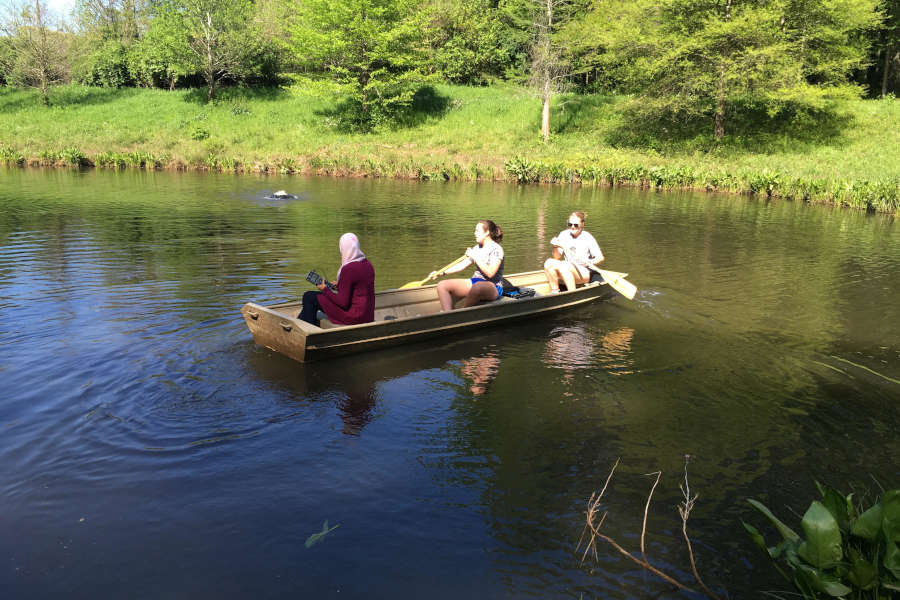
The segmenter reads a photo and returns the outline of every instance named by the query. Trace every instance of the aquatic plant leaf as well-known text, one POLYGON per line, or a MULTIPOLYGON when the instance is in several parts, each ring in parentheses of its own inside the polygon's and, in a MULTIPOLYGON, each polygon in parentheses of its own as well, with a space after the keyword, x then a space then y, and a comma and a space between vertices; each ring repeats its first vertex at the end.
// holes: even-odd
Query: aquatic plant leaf
POLYGON ((820 485, 820 490, 823 496, 822 503, 828 510, 837 522, 839 527, 842 531, 846 531, 849 526, 850 515, 852 514, 852 504, 849 499, 833 488, 820 485))
POLYGON ((823 504, 817 501, 813 501, 803 518, 801 524, 807 539, 798 547, 798 554, 809 563, 820 569, 826 569, 832 567, 843 558, 842 540, 837 521, 823 504))
POLYGON ((877 503, 864 512, 854 523, 851 529, 851 534, 873 542, 876 540, 881 530, 882 520, 882 505, 877 503))
POLYGON ((886 568, 892 573, 894 577, 900 580, 900 550, 896 542, 888 542, 886 545, 886 549, 883 563, 886 568))
POLYGON ((799 535, 781 521, 765 506, 761 503, 753 499, 748 499, 748 503, 768 518, 777 529, 785 540, 792 541, 799 541, 799 535))
POLYGON ((883 494, 880 502, 883 508, 882 519, 882 525, 885 537, 889 541, 896 542, 900 542, 900 490, 891 490, 883 494))
POLYGON ((308 537, 305 543, 305 547, 309 548, 323 539, 327 534, 336 529, 341 525, 339 524, 333 527, 329 528, 327 519, 325 521, 321 532, 314 533, 308 537))
POLYGON ((771 557, 772 557, 772 550, 767 545, 763 537, 755 527, 741 520, 742 524, 752 540, 761 550, 771 557))
POLYGON ((878 584, 878 570, 877 566, 861 557, 858 551, 851 548, 849 554, 850 554, 851 564, 847 577, 848 581, 860 589, 865 590, 873 589, 878 584))
POLYGON ((818 591, 823 592, 833 597, 840 597, 852 593, 851 589, 845 585, 836 577, 807 565, 800 565, 795 573, 811 588, 818 591))

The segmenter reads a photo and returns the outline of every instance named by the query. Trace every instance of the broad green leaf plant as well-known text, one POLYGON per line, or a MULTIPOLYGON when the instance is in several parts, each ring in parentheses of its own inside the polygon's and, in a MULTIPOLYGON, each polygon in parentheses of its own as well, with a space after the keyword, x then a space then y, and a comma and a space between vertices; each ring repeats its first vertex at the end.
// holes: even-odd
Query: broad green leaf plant
POLYGON ((742 521, 751 538, 775 564, 780 573, 795 585, 805 598, 900 598, 900 490, 886 491, 874 505, 865 510, 854 503, 853 494, 844 495, 832 488, 816 483, 823 499, 813 501, 801 520, 802 537, 779 519, 763 504, 750 498, 748 502, 769 520, 781 536, 781 542, 774 546, 768 546, 763 536, 754 526, 742 521))

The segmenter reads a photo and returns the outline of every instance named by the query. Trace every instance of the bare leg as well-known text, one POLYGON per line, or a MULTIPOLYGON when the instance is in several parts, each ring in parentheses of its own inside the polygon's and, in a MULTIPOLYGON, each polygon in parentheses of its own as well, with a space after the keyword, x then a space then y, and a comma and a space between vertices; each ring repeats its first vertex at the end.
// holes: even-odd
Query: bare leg
POLYGON ((472 285, 466 296, 464 303, 464 307, 470 307, 484 301, 492 301, 498 299, 498 294, 497 289, 494 284, 486 281, 480 281, 472 285))
POLYGON ((575 290, 575 277, 573 273, 574 268, 567 268, 563 267, 559 269, 561 274, 564 282, 568 291, 575 290))
POLYGON ((437 288, 438 297, 443 311, 447 311, 452 310, 455 299, 466 297, 469 291, 472 287, 471 281, 467 279, 452 279, 448 280, 444 280, 438 283, 437 288))
POLYGON ((549 286, 551 292, 559 290, 559 280, 557 266, 558 260, 550 258, 546 260, 543 267, 549 286))
POLYGON ((570 291, 576 289, 576 283, 583 283, 587 281, 586 279, 582 278, 576 267, 573 265, 566 263, 559 269, 567 289, 570 291))

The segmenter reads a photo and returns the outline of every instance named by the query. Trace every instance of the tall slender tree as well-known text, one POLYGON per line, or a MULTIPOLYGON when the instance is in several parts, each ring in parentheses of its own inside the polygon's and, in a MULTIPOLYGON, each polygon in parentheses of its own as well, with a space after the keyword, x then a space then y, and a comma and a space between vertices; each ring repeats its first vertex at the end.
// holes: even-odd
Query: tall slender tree
POLYGON ((49 86, 66 81, 68 74, 68 63, 65 56, 70 41, 65 33, 48 26, 49 14, 45 4, 38 0, 33 0, 12 7, 3 27, 11 51, 7 56, 9 63, 5 69, 11 82, 20 85, 39 89, 43 105, 49 105, 49 86))
POLYGON ((507 0, 501 5, 503 10, 528 31, 529 83, 537 92, 542 102, 541 133, 545 142, 549 140, 551 109, 553 98, 568 85, 569 78, 573 73, 573 66, 567 40, 562 33, 566 28, 567 24, 578 20, 585 13, 587 1, 583 0, 507 0))
POLYGON ((223 78, 237 75, 246 56, 247 41, 255 35, 252 18, 252 0, 160 0, 155 7, 152 28, 157 29, 158 39, 172 41, 172 47, 183 47, 188 51, 183 57, 184 71, 192 70, 200 73, 206 83, 208 100, 214 99, 217 88, 223 78))

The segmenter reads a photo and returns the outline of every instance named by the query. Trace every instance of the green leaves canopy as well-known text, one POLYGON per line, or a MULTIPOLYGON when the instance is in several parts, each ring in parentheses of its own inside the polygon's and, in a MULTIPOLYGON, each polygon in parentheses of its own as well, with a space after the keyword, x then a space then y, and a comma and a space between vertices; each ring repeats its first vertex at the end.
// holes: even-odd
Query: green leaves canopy
POLYGON ((410 104, 416 89, 426 81, 422 68, 425 61, 423 25, 414 0, 303 0, 291 18, 291 47, 305 70, 324 73, 345 87, 357 110, 352 119, 359 128, 367 128, 387 120, 390 114, 410 104))
POLYGON ((864 66, 866 46, 863 34, 879 24, 878 0, 702 0, 597 0, 592 11, 569 31, 570 39, 576 40, 582 55, 622 88, 641 95, 640 104, 646 114, 681 114, 691 116, 717 116, 724 123, 725 106, 740 100, 764 104, 771 115, 791 105, 822 109, 830 98, 859 94, 860 90, 846 81, 852 70, 864 66))

